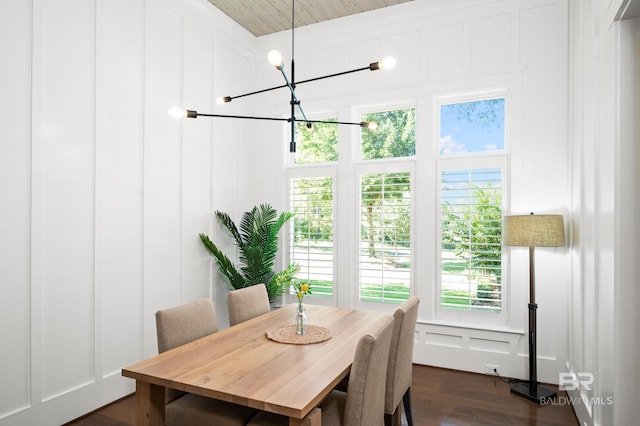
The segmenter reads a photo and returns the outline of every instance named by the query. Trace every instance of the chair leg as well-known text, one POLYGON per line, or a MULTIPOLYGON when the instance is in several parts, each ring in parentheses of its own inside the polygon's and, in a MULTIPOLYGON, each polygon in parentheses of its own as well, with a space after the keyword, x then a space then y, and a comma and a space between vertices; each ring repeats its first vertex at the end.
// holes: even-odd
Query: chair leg
POLYGON ((384 416, 384 425, 387 426, 393 426, 393 415, 391 414, 385 413, 384 416))
POLYGON ((410 387, 409 387, 403 396, 403 404, 408 424, 408 426, 413 426, 412 410, 411 405, 410 391, 410 387))
POLYGON ((384 425, 387 426, 401 426, 402 408, 401 406, 397 406, 393 414, 385 413, 384 418, 384 425))

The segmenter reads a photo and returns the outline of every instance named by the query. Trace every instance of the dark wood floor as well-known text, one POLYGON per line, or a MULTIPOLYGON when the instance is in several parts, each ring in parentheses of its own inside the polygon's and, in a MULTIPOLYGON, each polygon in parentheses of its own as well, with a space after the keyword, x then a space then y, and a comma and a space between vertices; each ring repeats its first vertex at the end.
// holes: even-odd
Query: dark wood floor
MULTIPOLYGON (((411 394, 415 426, 437 426, 526 425, 578 425, 578 422, 564 392, 560 392, 554 403, 541 406, 509 392, 512 385, 496 377, 419 365, 415 365, 413 371, 413 380, 411 394)), ((133 426, 135 415, 135 396, 130 396, 68 424, 76 426, 133 426)))

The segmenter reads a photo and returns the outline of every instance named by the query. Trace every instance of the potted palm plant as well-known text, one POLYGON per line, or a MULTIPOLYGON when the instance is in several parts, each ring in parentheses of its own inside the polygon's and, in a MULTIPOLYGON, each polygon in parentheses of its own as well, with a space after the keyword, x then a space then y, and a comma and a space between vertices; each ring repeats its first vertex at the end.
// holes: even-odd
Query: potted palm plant
POLYGON ((275 259, 278 251, 278 234, 283 225, 293 217, 293 213, 285 212, 279 214, 270 204, 262 204, 243 214, 239 229, 227 213, 216 211, 214 213, 220 223, 231 235, 238 250, 238 265, 234 264, 210 239, 207 235, 201 233, 199 236, 208 252, 214 257, 221 273, 227 278, 230 289, 237 289, 264 283, 271 303, 282 294, 289 285, 292 265, 277 274, 274 270, 275 259))

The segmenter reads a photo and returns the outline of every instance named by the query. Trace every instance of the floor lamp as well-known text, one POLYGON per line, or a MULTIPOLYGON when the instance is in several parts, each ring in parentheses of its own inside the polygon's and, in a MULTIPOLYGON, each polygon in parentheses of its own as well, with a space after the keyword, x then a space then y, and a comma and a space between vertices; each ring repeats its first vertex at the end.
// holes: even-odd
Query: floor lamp
POLYGON ((537 376, 537 366, 536 341, 537 337, 536 320, 537 305, 535 301, 535 272, 534 253, 535 247, 560 247, 565 245, 564 225, 562 215, 536 215, 532 213, 528 215, 505 216, 504 233, 505 246, 520 246, 529 247, 529 264, 530 300, 528 305, 529 317, 529 383, 521 383, 511 388, 511 392, 540 404, 546 400, 555 396, 556 392, 545 388, 538 385, 537 376))

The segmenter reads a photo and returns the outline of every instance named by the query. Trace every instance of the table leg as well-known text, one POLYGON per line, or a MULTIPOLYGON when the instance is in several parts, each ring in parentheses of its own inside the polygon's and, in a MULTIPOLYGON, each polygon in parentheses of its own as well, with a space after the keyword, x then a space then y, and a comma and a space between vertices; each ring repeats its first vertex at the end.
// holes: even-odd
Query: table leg
POLYGON ((314 408, 309 414, 302 419, 298 419, 290 417, 289 420, 289 426, 321 426, 321 408, 314 408))
POLYGON ((165 387, 155 385, 137 380, 136 383, 136 426, 165 426, 165 387))

